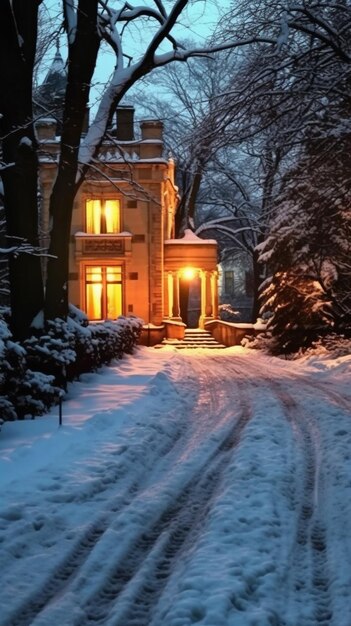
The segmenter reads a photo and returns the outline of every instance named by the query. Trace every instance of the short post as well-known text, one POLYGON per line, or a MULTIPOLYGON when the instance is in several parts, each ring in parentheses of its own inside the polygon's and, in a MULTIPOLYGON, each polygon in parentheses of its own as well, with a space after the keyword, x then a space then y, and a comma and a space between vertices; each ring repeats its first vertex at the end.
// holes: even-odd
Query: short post
POLYGON ((62 395, 60 392, 59 401, 59 426, 63 425, 62 424, 62 395))

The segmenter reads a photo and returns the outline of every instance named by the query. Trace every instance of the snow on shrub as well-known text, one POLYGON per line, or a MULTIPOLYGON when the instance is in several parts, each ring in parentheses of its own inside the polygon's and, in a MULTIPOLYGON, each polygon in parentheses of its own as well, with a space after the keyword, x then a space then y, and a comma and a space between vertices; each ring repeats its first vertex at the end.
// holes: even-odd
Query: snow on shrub
POLYGON ((93 324, 88 327, 91 334, 91 342, 94 349, 94 353, 95 367, 99 367, 115 358, 121 358, 124 353, 131 353, 140 335, 143 322, 138 318, 131 317, 127 318, 122 316, 114 321, 110 320, 102 323, 93 324))
POLYGON ((0 321, 0 415, 2 419, 7 421, 16 419, 17 416, 15 403, 11 400, 16 397, 16 378, 20 379, 23 375, 25 371, 25 351, 20 345, 10 340, 12 336, 4 317, 0 321))
POLYGON ((229 304, 222 304, 220 305, 219 306, 219 318, 224 321, 231 322, 236 322, 239 320, 240 316, 240 312, 235 309, 229 304))
POLYGON ((33 416, 43 414, 53 405, 58 403, 60 397, 61 391, 59 387, 54 385, 54 376, 50 376, 37 371, 34 372, 28 368, 21 379, 16 379, 16 384, 14 384, 10 396, 16 410, 17 417, 20 419, 28 415, 33 416))
POLYGON ((0 309, 0 417, 4 420, 11 420, 29 415, 33 416, 46 412, 50 406, 57 403, 68 381, 78 378, 81 373, 94 370, 116 358, 121 358, 124 353, 131 353, 140 336, 143 321, 135 317, 121 317, 116 320, 89 324, 86 315, 75 307, 70 307, 70 314, 67 322, 59 319, 48 322, 44 327, 42 316, 37 316, 33 325, 33 335, 24 341, 22 345, 12 340, 6 316, 0 309))
POLYGON ((70 364, 74 363, 76 359, 75 342, 75 338, 74 334, 70 329, 69 324, 60 318, 46 323, 45 332, 41 332, 37 331, 35 335, 25 340, 24 345, 27 355, 27 360, 29 367, 35 371, 40 371, 54 377, 56 384, 64 387, 67 379, 67 370, 70 364))
POLYGON ((14 405, 8 399, 4 397, 0 397, 0 416, 1 414, 0 423, 0 427, 4 421, 13 421, 17 419, 17 414, 14 405))
POLYGON ((91 341, 91 335, 88 328, 88 319, 84 313, 72 305, 69 305, 69 316, 66 322, 58 318, 45 324, 42 312, 38 314, 32 323, 33 335, 25 341, 25 346, 28 356, 28 361, 32 369, 38 369, 55 377, 56 383, 64 387, 67 380, 71 380, 82 371, 90 371, 94 366, 94 360, 88 358, 86 366, 81 369, 76 365, 77 361, 83 361, 85 356, 92 352, 91 341))

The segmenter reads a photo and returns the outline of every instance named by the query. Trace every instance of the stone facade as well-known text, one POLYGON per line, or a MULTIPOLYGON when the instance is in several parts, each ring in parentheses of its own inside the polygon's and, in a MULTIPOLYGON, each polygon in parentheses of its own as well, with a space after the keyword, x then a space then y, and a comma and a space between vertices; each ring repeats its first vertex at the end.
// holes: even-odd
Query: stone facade
MULTIPOLYGON (((98 163, 94 164, 76 196, 73 210, 69 256, 69 302, 86 312, 90 320, 115 318, 119 315, 137 315, 145 321, 146 343, 155 343, 167 333, 177 333, 175 325, 188 315, 179 305, 185 282, 192 280, 184 276, 191 266, 195 278, 193 282, 198 292, 199 309, 194 325, 201 325, 217 316, 217 245, 215 241, 203 241, 188 231, 182 239, 175 240, 174 225, 178 199, 173 159, 164 159, 163 124, 157 120, 143 120, 136 134, 133 106, 118 107, 108 129, 108 138, 101 147, 98 163)), ((59 151, 59 136, 61 125, 60 109, 63 101, 66 78, 65 67, 58 49, 53 64, 39 92, 37 131, 40 148, 41 223, 42 245, 47 248, 49 241, 49 200, 56 173, 59 151), (47 115, 46 110, 55 111, 55 118, 47 115)))
MULTIPOLYGON (((146 323, 157 325, 162 324, 164 313, 164 295, 163 274, 164 240, 174 234, 174 219, 177 203, 177 189, 174 183, 174 161, 163 159, 162 123, 153 121, 141 123, 141 136, 139 140, 113 141, 104 143, 101 153, 101 162, 92 175, 87 177, 76 196, 72 219, 69 276, 69 294, 70 302, 83 310, 93 319, 114 317, 116 312, 123 315, 134 314, 143 318, 146 323), (103 304, 94 306, 88 301, 95 297, 101 299, 103 304), (108 214, 112 211, 119 214, 107 225, 108 214), (114 281, 112 274, 118 272, 118 289, 113 287, 114 281), (108 300, 116 297, 117 291, 119 302, 115 305, 108 300), (94 217, 94 211, 100 215, 94 217)), ((38 122, 37 131, 42 153, 40 170, 42 206, 41 215, 41 229, 45 246, 49 227, 49 198, 55 175, 58 152, 58 140, 55 134, 55 121, 44 120, 38 122)))

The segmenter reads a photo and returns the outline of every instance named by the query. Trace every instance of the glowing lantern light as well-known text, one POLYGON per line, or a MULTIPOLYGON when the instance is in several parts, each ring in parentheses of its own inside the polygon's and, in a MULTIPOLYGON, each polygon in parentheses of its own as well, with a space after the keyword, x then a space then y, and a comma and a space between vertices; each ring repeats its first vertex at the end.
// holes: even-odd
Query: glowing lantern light
POLYGON ((195 272, 193 268, 189 267, 183 270, 182 275, 185 279, 190 280, 191 280, 194 278, 195 274, 195 272))

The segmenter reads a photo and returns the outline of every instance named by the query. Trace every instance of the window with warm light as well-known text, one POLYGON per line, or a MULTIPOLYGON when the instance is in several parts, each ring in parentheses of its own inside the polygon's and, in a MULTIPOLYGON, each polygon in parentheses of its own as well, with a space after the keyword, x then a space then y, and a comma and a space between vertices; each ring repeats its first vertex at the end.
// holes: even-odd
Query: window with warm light
POLYGON ((86 309, 87 316, 91 320, 114 319, 122 314, 122 270, 121 266, 87 266, 85 269, 86 309))
POLYGON ((86 232, 89 234, 111 234, 120 232, 121 227, 120 210, 120 199, 108 199, 104 200, 100 199, 91 199, 86 201, 86 232))

